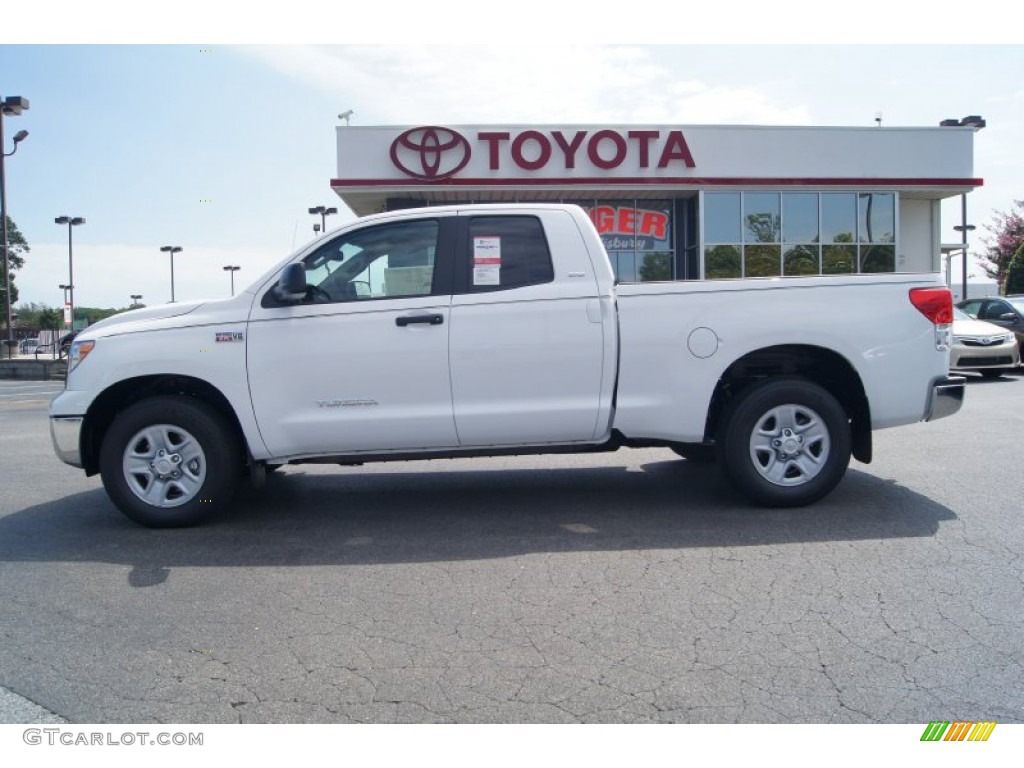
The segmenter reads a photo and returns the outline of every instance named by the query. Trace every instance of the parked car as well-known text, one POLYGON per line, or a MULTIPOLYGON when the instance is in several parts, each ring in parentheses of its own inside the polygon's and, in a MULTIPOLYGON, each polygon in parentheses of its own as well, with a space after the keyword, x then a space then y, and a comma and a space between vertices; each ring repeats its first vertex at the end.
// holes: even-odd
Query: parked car
POLYGON ((963 300, 957 306, 973 318, 997 325, 1002 328, 1013 332, 1019 344, 1024 345, 1024 295, 1011 295, 1003 297, 987 297, 963 300))
POLYGON ((18 347, 19 354, 33 354, 39 345, 39 338, 27 338, 20 341, 18 347))
POLYGON ((986 377, 997 377, 1018 367, 1020 360, 1019 345, 1013 333, 993 323, 975 319, 961 309, 954 309, 953 342, 950 354, 950 366, 952 370, 969 371, 977 372, 986 377))

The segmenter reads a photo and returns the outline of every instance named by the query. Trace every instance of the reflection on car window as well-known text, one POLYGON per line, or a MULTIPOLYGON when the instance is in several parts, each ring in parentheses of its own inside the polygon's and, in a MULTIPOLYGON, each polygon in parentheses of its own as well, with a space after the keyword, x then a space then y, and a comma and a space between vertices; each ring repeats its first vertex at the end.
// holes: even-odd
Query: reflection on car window
POLYGON ((988 303, 978 315, 978 318, 986 320, 993 319, 999 319, 1003 313, 1011 311, 1010 306, 1001 301, 993 301, 988 303))
POLYGON ((960 307, 966 313, 973 317, 977 317, 981 302, 980 300, 972 300, 963 302, 960 307))
POLYGON ((429 295, 432 289, 439 225, 437 221, 423 220, 360 229, 332 240, 304 260, 307 283, 311 286, 309 300, 315 302, 339 302, 429 295))

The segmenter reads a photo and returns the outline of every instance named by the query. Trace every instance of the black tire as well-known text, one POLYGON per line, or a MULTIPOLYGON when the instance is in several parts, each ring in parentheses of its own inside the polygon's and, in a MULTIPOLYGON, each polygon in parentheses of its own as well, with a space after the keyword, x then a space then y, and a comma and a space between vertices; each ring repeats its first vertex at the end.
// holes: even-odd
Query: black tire
POLYGON ((727 476, 747 498, 757 504, 770 507, 795 507, 813 503, 831 492, 844 476, 851 455, 852 439, 848 416, 839 402, 824 388, 803 379, 783 378, 768 380, 745 391, 731 404, 724 416, 718 443, 720 462, 727 476))
POLYGON ((115 504, 127 517, 147 527, 162 528, 192 526, 200 523, 229 503, 236 486, 241 462, 241 450, 235 434, 223 416, 210 405, 192 398, 176 396, 160 396, 138 402, 119 413, 103 438, 100 454, 100 471, 105 489, 115 504))
POLYGON ((708 464, 717 462, 717 451, 715 445, 688 444, 686 445, 675 445, 671 448, 677 455, 691 463, 700 464, 708 464))

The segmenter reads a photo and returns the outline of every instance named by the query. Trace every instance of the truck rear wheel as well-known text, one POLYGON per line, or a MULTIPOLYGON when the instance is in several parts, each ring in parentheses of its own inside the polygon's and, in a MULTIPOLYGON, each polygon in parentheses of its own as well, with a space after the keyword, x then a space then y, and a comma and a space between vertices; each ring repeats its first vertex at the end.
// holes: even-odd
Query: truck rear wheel
POLYGON ((753 502, 770 507, 793 507, 813 503, 831 492, 844 476, 850 459, 852 440, 849 419, 842 405, 824 388, 803 379, 787 378, 766 381, 747 390, 731 405, 724 421, 719 440, 721 463, 729 479, 753 502))
POLYGON ((129 518, 148 527, 180 527, 198 524, 229 502, 237 481, 240 450, 232 430, 220 413, 206 403, 187 397, 165 396, 148 399, 132 405, 117 416, 104 437, 100 453, 100 470, 105 489, 118 508, 129 518))

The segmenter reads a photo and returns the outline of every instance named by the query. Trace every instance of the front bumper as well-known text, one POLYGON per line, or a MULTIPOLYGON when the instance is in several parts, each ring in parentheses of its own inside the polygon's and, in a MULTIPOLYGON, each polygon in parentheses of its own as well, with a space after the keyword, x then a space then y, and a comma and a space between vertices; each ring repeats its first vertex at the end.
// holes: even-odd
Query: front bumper
POLYGON ((62 417, 50 417, 50 432, 55 452, 62 462, 78 468, 83 468, 80 446, 80 438, 84 417, 62 417))
POLYGON ((933 381, 929 395, 924 421, 932 421, 952 415, 958 412, 962 405, 965 391, 966 379, 961 376, 948 376, 933 381))

